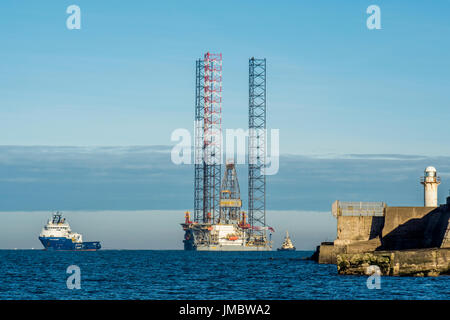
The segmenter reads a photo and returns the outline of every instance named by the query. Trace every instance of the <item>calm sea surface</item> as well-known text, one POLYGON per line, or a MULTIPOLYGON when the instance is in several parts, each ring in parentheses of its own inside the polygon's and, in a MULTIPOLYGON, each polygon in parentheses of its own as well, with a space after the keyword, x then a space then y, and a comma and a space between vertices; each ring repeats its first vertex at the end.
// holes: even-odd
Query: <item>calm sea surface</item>
POLYGON ((381 277, 381 290, 368 290, 366 284, 367 276, 338 276, 334 265, 321 265, 301 259, 310 256, 312 252, 269 252, 259 253, 159 251, 136 251, 106 250, 95 252, 49 252, 37 250, 1 250, 0 255, 0 299, 450 299, 450 276, 444 276, 433 278, 381 277), (68 290, 66 281, 69 276, 66 272, 69 265, 78 265, 81 271, 81 289, 68 290))

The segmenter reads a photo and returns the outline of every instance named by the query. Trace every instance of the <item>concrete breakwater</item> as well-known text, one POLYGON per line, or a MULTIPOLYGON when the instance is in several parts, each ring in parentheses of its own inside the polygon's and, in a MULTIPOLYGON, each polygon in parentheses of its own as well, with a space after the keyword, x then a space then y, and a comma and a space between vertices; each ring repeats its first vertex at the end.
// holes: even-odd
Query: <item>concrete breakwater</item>
POLYGON ((378 266, 382 275, 393 276, 429 276, 450 275, 450 249, 431 248, 426 249, 387 251, 377 251, 365 253, 347 254, 338 254, 336 258, 337 269, 339 274, 354 275, 359 275, 363 274, 368 275, 372 273, 369 266, 378 266))
POLYGON ((449 274, 450 264, 450 196, 446 204, 438 207, 390 207, 383 203, 359 203, 359 207, 353 203, 340 203, 336 201, 333 205, 332 211, 337 220, 337 236, 335 242, 325 242, 318 246, 316 252, 312 258, 319 263, 337 265, 339 274, 367 274, 367 269, 371 264, 379 267, 382 274, 396 276, 408 275, 415 276, 433 276, 449 274))

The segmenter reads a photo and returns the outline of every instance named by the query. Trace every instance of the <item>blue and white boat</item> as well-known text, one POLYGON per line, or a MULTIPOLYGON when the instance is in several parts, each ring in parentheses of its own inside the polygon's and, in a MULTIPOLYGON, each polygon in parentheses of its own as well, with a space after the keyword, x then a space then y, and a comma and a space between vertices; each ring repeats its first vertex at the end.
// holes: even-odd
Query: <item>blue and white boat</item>
POLYGON ((46 250, 64 250, 77 251, 75 250, 94 251, 99 250, 101 246, 99 241, 89 242, 83 242, 81 234, 72 232, 69 225, 59 212, 57 212, 52 214, 52 219, 49 220, 42 230, 39 239, 46 250))

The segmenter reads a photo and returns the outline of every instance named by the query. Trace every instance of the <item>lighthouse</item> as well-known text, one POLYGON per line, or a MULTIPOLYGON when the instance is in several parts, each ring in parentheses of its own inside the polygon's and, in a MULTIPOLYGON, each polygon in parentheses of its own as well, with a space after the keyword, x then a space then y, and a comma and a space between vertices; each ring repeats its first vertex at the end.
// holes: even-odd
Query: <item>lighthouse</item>
POLYGON ((437 194, 438 196, 438 186, 440 183, 440 177, 437 176, 436 168, 430 166, 425 169, 424 175, 425 176, 421 178, 421 182, 424 186, 424 207, 437 207, 438 205, 437 194))

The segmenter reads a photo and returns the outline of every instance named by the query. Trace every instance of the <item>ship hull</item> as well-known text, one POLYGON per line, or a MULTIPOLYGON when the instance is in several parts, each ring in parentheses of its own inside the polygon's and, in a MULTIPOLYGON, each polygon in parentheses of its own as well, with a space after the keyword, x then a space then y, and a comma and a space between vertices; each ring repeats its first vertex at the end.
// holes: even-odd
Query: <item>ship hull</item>
POLYGON ((296 250, 295 246, 294 248, 278 248, 277 251, 296 251, 296 250))
POLYGON ((66 251, 95 251, 100 250, 101 246, 100 242, 96 241, 92 242, 86 242, 76 243, 69 239, 62 237, 38 237, 44 247, 45 250, 66 251))

